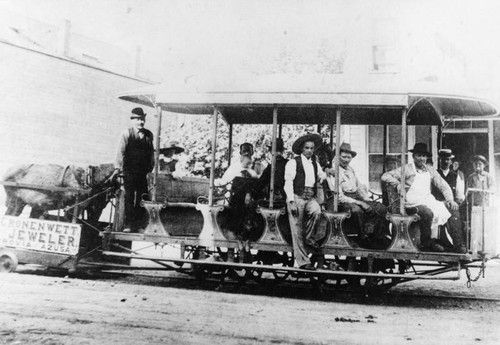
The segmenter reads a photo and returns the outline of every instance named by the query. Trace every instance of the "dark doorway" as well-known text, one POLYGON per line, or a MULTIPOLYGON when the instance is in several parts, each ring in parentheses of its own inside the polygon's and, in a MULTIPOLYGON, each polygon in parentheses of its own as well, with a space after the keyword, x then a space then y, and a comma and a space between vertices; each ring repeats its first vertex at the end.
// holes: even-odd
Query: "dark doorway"
POLYGON ((471 159, 473 155, 482 155, 488 159, 488 133, 443 133, 442 140, 442 147, 451 149, 460 163, 460 168, 464 173, 465 177, 469 176, 473 171, 471 159))

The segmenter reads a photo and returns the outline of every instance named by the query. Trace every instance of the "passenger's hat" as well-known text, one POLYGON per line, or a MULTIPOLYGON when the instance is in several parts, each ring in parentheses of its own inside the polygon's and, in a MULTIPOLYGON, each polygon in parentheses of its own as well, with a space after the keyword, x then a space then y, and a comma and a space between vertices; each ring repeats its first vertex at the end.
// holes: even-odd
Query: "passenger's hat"
MULTIPOLYGON (((281 152, 285 151, 284 150, 284 143, 282 138, 277 138, 276 141, 276 151, 281 152)), ((272 142, 270 146, 269 144, 268 147, 271 151, 272 147, 272 142)))
POLYGON ((312 134, 307 134, 303 136, 298 138, 293 144, 292 147, 292 151, 296 154, 301 154, 302 152, 302 148, 305 142, 311 141, 315 143, 315 147, 319 147, 322 143, 322 139, 320 135, 315 133, 310 133, 312 134))
POLYGON ((240 155, 245 156, 252 157, 254 153, 254 149, 252 144, 247 142, 240 145, 240 155))
POLYGON ((409 152, 415 153, 419 153, 424 154, 429 157, 430 157, 433 155, 428 151, 427 146, 425 143, 416 143, 413 149, 409 150, 409 152))
POLYGON ((351 154, 353 158, 357 155, 357 152, 353 151, 352 152, 351 145, 348 143, 342 143, 340 147, 340 152, 346 152, 351 154))
POLYGON ((138 107, 136 108, 135 108, 131 111, 132 115, 130 117, 131 119, 136 118, 142 118, 146 116, 146 113, 144 113, 143 109, 139 107, 138 107))
POLYGON ((474 155, 471 160, 473 162, 479 161, 483 162, 486 165, 488 165, 488 161, 487 160, 484 156, 480 155, 474 155))
POLYGON ((164 147, 160 148, 160 154, 164 154, 165 155, 172 151, 173 151, 174 154, 178 154, 183 152, 186 150, 178 145, 177 147, 178 143, 174 141, 169 141, 164 147))
POLYGON ((440 149, 438 152, 438 157, 441 158, 448 158, 453 159, 455 157, 452 153, 452 150, 450 149, 440 149))

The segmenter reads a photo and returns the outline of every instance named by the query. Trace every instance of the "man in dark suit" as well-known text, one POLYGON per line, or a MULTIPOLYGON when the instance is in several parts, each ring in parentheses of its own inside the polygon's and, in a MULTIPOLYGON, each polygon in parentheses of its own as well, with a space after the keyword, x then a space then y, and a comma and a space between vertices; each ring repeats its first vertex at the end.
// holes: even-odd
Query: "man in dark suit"
POLYGON ((146 114, 144 112, 142 108, 134 108, 131 113, 131 126, 121 133, 115 164, 115 170, 113 177, 118 175, 121 171, 123 175, 124 197, 124 227, 123 232, 132 232, 136 222, 139 221, 143 213, 140 203, 143 197, 147 198, 148 191, 146 175, 154 168, 154 157, 153 134, 148 130, 144 128, 146 114))

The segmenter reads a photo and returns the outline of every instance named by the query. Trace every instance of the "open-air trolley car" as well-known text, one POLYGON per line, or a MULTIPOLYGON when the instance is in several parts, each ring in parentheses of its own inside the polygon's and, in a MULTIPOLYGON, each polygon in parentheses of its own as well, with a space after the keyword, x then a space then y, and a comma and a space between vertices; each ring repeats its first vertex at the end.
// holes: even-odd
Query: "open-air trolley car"
POLYGON ((276 138, 280 137, 282 126, 298 124, 309 124, 330 127, 330 143, 336 150, 334 166, 338 175, 342 125, 401 125, 401 166, 406 165, 408 148, 407 139, 407 126, 442 126, 444 119, 462 118, 481 119, 496 117, 499 110, 490 103, 480 99, 440 93, 421 92, 422 87, 382 91, 380 87, 347 88, 339 86, 323 86, 321 91, 289 91, 291 87, 273 89, 269 86, 241 91, 229 91, 225 88, 177 92, 161 84, 120 94, 118 98, 157 109, 156 148, 160 147, 162 115, 166 112, 188 114, 194 116, 212 114, 211 173, 209 179, 190 177, 174 179, 159 173, 159 150, 156 149, 156 166, 149 179, 150 195, 141 202, 147 213, 144 231, 139 233, 123 233, 119 197, 113 223, 101 229, 103 261, 90 263, 81 254, 81 264, 121 269, 145 269, 128 265, 111 263, 110 258, 148 260, 160 264, 153 269, 173 270, 205 278, 216 274, 218 278, 261 281, 265 280, 310 279, 329 284, 386 289, 400 283, 417 279, 459 280, 462 270, 466 270, 470 283, 469 267, 478 267, 484 273, 485 262, 496 254, 494 209, 474 211, 467 225, 467 254, 423 252, 418 249, 418 218, 407 214, 402 196, 399 209, 387 214, 391 237, 387 248, 369 249, 358 246, 344 231, 344 221, 351 215, 338 211, 337 189, 330 206, 323 209, 320 226, 325 229, 324 248, 325 259, 315 272, 294 268, 293 248, 285 205, 275 202, 273 194, 273 185, 276 151, 276 138), (269 124, 272 138, 271 186, 268 199, 257 201, 257 211, 261 216, 260 224, 250 240, 250 253, 246 251, 239 238, 227 227, 231 204, 217 193, 215 182, 215 155, 217 144, 217 127, 222 119, 229 125, 230 145, 233 125, 269 124), (125 244, 132 242, 142 242, 179 247, 180 257, 143 255, 125 244))

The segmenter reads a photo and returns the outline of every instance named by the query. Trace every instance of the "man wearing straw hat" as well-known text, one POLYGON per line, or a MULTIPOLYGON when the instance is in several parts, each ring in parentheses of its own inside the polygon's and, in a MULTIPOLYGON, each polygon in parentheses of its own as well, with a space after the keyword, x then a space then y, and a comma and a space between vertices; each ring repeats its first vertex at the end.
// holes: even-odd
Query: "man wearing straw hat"
POLYGON ((458 253, 465 253, 466 249, 463 239, 458 212, 458 205, 454 200, 451 188, 433 167, 427 164, 427 160, 430 154, 425 143, 416 143, 413 149, 408 151, 413 153, 413 162, 406 165, 404 169, 400 168, 387 172, 382 175, 382 181, 393 187, 400 193, 402 175, 404 170, 405 182, 405 205, 412 208, 420 217, 420 227, 421 249, 425 251, 440 252, 444 252, 444 247, 435 240, 432 235, 437 236, 438 226, 443 225, 448 222, 448 231, 453 241, 453 250, 458 253), (437 188, 444 198, 444 202, 438 201, 431 193, 431 187, 437 188))
POLYGON ((297 264, 301 269, 314 270, 315 268, 308 256, 309 253, 316 254, 321 254, 319 234, 317 233, 321 210, 319 203, 316 199, 318 182, 323 181, 326 177, 314 155, 315 147, 321 145, 322 139, 320 135, 316 134, 307 134, 297 139, 292 146, 292 150, 297 156, 286 164, 285 169, 285 183, 284 190, 286 194, 289 219, 293 242, 294 254, 297 264))
POLYGON ((140 205, 143 196, 148 194, 147 181, 146 175, 154 169, 154 157, 153 134, 148 130, 144 128, 146 114, 144 112, 142 108, 134 108, 131 113, 130 118, 132 123, 131 127, 125 130, 121 135, 115 163, 115 170, 111 178, 115 178, 121 171, 123 175, 124 199, 124 227, 123 232, 132 232, 132 228, 141 217, 143 213, 143 209, 140 205))
MULTIPOLYGON (((371 200, 366 186, 360 183, 356 175, 354 170, 350 165, 351 160, 357 155, 357 152, 353 151, 349 143, 342 143, 340 147, 339 168, 339 209, 344 212, 350 212, 351 216, 344 222, 358 235, 358 244, 367 247, 378 247, 387 245, 387 238, 382 235, 386 227, 386 218, 387 208, 381 203, 371 200)), ((335 191, 335 176, 328 176, 327 179, 328 186, 331 191, 335 191)))

